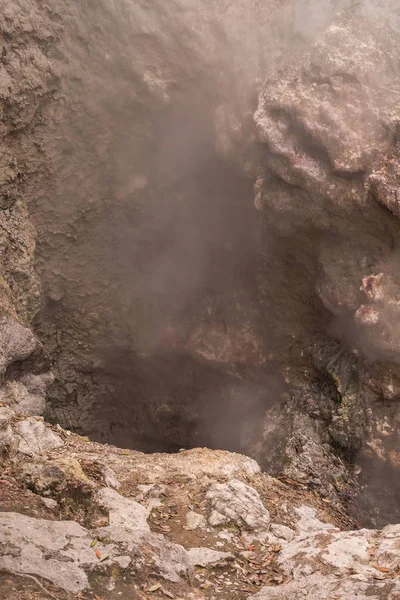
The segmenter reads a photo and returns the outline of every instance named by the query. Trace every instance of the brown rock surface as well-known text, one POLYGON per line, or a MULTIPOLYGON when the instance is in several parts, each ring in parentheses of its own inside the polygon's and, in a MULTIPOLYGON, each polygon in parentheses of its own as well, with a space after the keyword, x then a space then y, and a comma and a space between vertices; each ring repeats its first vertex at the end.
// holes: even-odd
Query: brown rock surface
POLYGON ((399 274, 399 6, 391 0, 381 2, 246 0, 195 2, 191 0, 50 3, 37 0, 0 1, 0 252, 0 595, 7 600, 106 598, 302 598, 366 597, 395 600, 399 596, 397 544, 399 520, 400 419, 399 274), (267 476, 253 459, 211 447, 245 452, 279 480, 267 476), (105 443, 101 445, 62 429, 59 424, 105 443), (352 517, 372 530, 353 530, 352 517), (143 454, 123 447, 177 454, 143 454))

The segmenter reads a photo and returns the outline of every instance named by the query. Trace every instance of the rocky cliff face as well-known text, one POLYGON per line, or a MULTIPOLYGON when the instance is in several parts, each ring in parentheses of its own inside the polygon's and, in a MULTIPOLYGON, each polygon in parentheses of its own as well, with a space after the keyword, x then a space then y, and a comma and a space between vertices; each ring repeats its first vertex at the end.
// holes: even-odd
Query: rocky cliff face
POLYGON ((399 155, 398 27, 398 11, 392 12, 389 4, 379 20, 372 20, 369 7, 363 3, 353 12, 339 12, 332 23, 306 52, 298 56, 284 76, 279 73, 264 86, 255 118, 260 140, 265 150, 263 165, 256 184, 256 206, 273 224, 278 252, 283 253, 291 267, 274 286, 262 284, 264 294, 279 323, 279 347, 285 335, 289 351, 278 359, 288 366, 286 378, 298 388, 291 400, 285 401, 286 411, 274 406, 275 422, 267 421, 264 450, 266 458, 285 428, 288 433, 286 451, 274 456, 290 474, 302 473, 317 482, 324 471, 338 492, 338 479, 344 484, 341 466, 332 469, 332 454, 325 442, 353 466, 366 488, 363 492, 366 509, 374 513, 376 506, 367 507, 369 491, 375 496, 371 504, 384 504, 387 511, 398 511, 398 490, 395 473, 399 466, 399 428, 396 385, 399 357, 397 348, 398 270, 397 260, 398 232, 395 203, 399 183, 395 170, 399 155))
POLYGON ((355 597, 397 598, 396 526, 381 530, 338 532, 360 524, 378 528, 399 521, 399 347, 397 339, 399 303, 399 59, 400 13, 394 2, 361 2, 261 1, 149 3, 145 0, 72 4, 0 1, 0 96, 2 152, 0 162, 0 381, 1 519, 3 586, 5 598, 70 597, 85 590, 86 597, 215 596, 262 597, 355 597), (266 472, 283 477, 281 483, 260 473, 257 464, 239 455, 207 451, 148 456, 107 446, 169 453, 204 445, 252 455, 266 472), (61 430, 61 426, 107 444, 102 446, 61 430), (43 413, 55 428, 35 417, 43 413))

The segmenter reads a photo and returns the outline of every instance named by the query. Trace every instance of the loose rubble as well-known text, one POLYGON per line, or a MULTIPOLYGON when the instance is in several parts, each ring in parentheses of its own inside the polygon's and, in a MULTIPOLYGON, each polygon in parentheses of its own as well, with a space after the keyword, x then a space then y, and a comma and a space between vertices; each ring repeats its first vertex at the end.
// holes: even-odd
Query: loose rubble
MULTIPOLYGON (((0 479, 0 569, 15 586, 23 576, 33 576, 20 592, 19 600, 28 600, 41 590, 35 579, 57 599, 118 597, 128 600, 136 593, 142 598, 227 598, 300 598, 307 594, 309 598, 360 597, 368 592, 372 598, 396 598, 399 592, 400 526, 389 526, 381 530, 346 531, 347 517, 316 494, 297 490, 260 472, 255 463, 246 457, 225 452, 197 449, 173 455, 147 455, 95 443, 47 424, 40 418, 22 417, 7 407, 0 407, 1 422, 0 453, 3 458, 3 470, 0 479)), ((3 588, 3 597, 12 599, 11 588, 3 588)))

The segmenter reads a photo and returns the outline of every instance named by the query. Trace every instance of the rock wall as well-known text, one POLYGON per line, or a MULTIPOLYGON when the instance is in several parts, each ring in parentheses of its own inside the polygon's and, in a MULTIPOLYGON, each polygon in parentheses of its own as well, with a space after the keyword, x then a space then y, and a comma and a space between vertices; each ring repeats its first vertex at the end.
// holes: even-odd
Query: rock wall
POLYGON ((397 347, 398 269, 397 264, 399 233, 395 202, 399 181, 395 171, 399 161, 398 8, 387 3, 379 19, 372 5, 363 2, 357 8, 337 13, 331 25, 321 33, 309 49, 296 57, 289 69, 268 80, 263 89, 255 117, 259 138, 265 152, 255 189, 257 207, 275 233, 275 248, 267 259, 272 262, 279 253, 287 263, 287 268, 275 277, 273 287, 267 279, 260 283, 267 303, 278 324, 278 360, 286 371, 286 379, 296 390, 279 406, 275 406, 266 424, 263 449, 266 465, 283 468, 290 476, 301 476, 324 488, 329 480, 331 489, 343 495, 347 494, 343 465, 337 458, 338 453, 364 487, 361 498, 355 498, 354 505, 369 512, 372 522, 380 522, 379 510, 398 516, 399 421, 397 408, 398 396, 399 355, 397 347), (282 335, 287 339, 286 350, 282 355, 282 335))
POLYGON ((72 6, 52 5, 51 9, 27 2, 13 10, 12 43, 31 44, 38 53, 37 29, 49 40, 40 48, 51 71, 55 97, 42 108, 42 128, 35 131, 35 140, 40 139, 46 183, 26 197, 37 234, 36 268, 42 285, 42 303, 34 325, 55 366, 56 379, 47 392, 49 419, 103 440, 146 449, 171 449, 215 442, 203 422, 208 411, 201 409, 202 399, 212 395, 229 404, 232 387, 240 386, 240 380, 226 372, 236 360, 246 366, 248 353, 262 365, 260 336, 253 335, 258 319, 251 291, 244 289, 248 257, 235 266, 231 258, 240 246, 253 247, 252 181, 239 174, 230 157, 231 133, 251 119, 256 99, 253 83, 261 68, 261 29, 254 26, 266 21, 273 2, 262 5, 253 13, 244 2, 225 7, 215 1, 201 8, 194 3, 177 2, 167 8, 145 2, 72 6), (231 314, 236 339, 233 350, 225 350, 222 373, 218 361, 208 359, 216 351, 201 322, 197 328, 191 324, 200 312, 209 315, 217 347, 232 344, 219 316, 228 298, 231 314), (243 325, 238 302, 251 314, 243 325), (192 336, 193 353, 188 353, 183 341, 192 336), (243 335, 248 337, 249 351, 241 348, 243 335), (246 30, 259 30, 260 34, 247 39, 246 30))

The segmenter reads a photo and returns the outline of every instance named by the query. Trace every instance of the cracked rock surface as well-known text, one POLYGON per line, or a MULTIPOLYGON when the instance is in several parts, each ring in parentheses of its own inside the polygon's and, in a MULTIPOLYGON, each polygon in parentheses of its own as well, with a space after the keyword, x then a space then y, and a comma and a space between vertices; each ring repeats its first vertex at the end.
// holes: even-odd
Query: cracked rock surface
POLYGON ((260 472, 255 462, 239 454, 202 449, 185 451, 176 455, 146 454, 94 443, 37 419, 32 427, 32 417, 21 417, 7 408, 2 408, 0 447, 3 462, 0 484, 0 587, 2 598, 24 600, 40 598, 43 592, 37 581, 57 599, 88 598, 151 598, 168 596, 198 598, 293 598, 361 597, 363 593, 374 598, 396 599, 400 589, 398 578, 400 529, 396 524, 380 530, 348 530, 350 523, 347 517, 317 495, 278 481, 260 472), (33 453, 25 454, 26 430, 35 438, 33 453), (202 516, 201 526, 194 528, 187 525, 190 513, 202 516), (224 518, 214 523, 215 510, 224 518))

